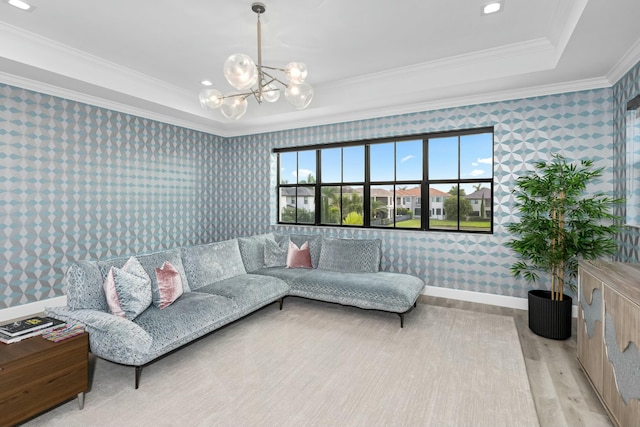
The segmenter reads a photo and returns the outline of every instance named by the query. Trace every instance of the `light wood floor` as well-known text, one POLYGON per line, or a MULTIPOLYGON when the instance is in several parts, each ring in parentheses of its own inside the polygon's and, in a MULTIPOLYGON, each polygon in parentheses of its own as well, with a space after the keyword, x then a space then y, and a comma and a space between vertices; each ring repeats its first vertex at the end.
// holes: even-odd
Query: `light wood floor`
MULTIPOLYGON (((576 322, 574 318, 572 337, 565 341, 557 341, 541 337, 528 330, 528 311, 456 300, 426 296, 420 296, 419 303, 508 316, 512 316, 515 320, 520 340, 536 408, 541 427, 552 426, 613 426, 604 408, 589 383, 576 358, 576 322)), ((407 322, 410 322, 410 313, 407 317, 407 322)))

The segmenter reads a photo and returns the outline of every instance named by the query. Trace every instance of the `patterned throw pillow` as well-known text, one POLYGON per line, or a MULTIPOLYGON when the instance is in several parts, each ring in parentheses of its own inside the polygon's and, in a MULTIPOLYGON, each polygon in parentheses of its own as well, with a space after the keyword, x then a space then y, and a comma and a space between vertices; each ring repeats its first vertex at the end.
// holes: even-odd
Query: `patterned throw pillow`
POLYGON ((288 251, 289 239, 285 239, 279 243, 275 241, 267 240, 265 241, 264 252, 264 267, 282 267, 286 266, 287 262, 287 255, 288 251))
POLYGON ((312 268, 311 258, 310 253, 309 246, 309 242, 307 241, 299 247, 295 243, 290 240, 289 244, 286 262, 286 268, 312 268))
POLYGON ((380 239, 351 239, 325 238, 323 240, 318 267, 320 269, 343 272, 378 272, 380 268, 381 254, 381 243, 380 239))
POLYGON ((162 309, 169 306, 183 294, 183 286, 179 271, 169 262, 165 261, 161 268, 155 268, 160 296, 160 303, 159 308, 162 309))
POLYGON ((109 312, 109 308, 105 296, 103 288, 104 281, 96 261, 78 261, 68 269, 63 281, 65 292, 67 296, 67 306, 73 310, 90 309, 105 312, 109 312))
POLYGON ((237 239, 239 248, 244 265, 245 268, 248 273, 261 269, 264 265, 264 246, 266 240, 275 240, 273 233, 266 233, 266 234, 247 237, 241 237, 237 239))
POLYGON ((112 314, 132 320, 144 311, 152 303, 151 280, 140 263, 135 257, 131 257, 122 268, 111 267, 103 284, 108 305, 112 314))

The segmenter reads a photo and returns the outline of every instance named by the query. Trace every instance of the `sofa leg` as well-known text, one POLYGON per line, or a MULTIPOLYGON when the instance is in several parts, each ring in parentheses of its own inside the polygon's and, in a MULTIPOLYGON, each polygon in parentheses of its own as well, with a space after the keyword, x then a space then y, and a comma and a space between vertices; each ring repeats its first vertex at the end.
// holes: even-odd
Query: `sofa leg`
POLYGON ((396 313, 400 316, 400 320, 401 328, 403 328, 404 318, 404 313, 396 313))
POLYGON ((282 310, 283 308, 283 306, 284 298, 280 298, 279 301, 279 310, 282 310))
POLYGON ((136 366, 135 369, 135 389, 138 389, 142 370, 144 368, 141 366, 136 366))

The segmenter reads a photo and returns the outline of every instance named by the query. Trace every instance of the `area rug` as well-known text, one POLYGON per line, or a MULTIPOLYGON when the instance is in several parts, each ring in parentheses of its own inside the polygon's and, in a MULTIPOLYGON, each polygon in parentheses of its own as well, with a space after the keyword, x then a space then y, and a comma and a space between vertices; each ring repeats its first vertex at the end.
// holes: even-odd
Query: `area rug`
POLYGON ((291 297, 286 299, 283 311, 271 305, 145 368, 142 373, 140 389, 134 390, 134 369, 97 359, 91 377, 91 390, 86 394, 85 407, 79 411, 76 400, 70 401, 27 422, 28 426, 312 426, 539 426, 517 333, 513 318, 421 304, 407 315, 402 330, 398 315, 364 310, 291 297))

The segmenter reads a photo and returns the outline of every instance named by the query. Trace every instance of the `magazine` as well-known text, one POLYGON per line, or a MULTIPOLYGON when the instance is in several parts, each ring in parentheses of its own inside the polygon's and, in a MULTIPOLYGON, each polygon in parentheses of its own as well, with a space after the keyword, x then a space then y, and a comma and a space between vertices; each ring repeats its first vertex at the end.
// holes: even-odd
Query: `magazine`
POLYGON ((14 336, 7 335, 0 331, 0 343, 9 344, 17 342, 31 337, 40 335, 44 333, 52 331, 62 327, 66 326, 66 323, 60 320, 51 318, 43 318, 47 321, 44 323, 50 323, 50 326, 43 328, 24 333, 20 335, 14 336))
POLYGON ((53 323, 50 318, 36 317, 29 318, 8 323, 0 326, 0 333, 13 337, 36 331, 53 325, 53 323))

